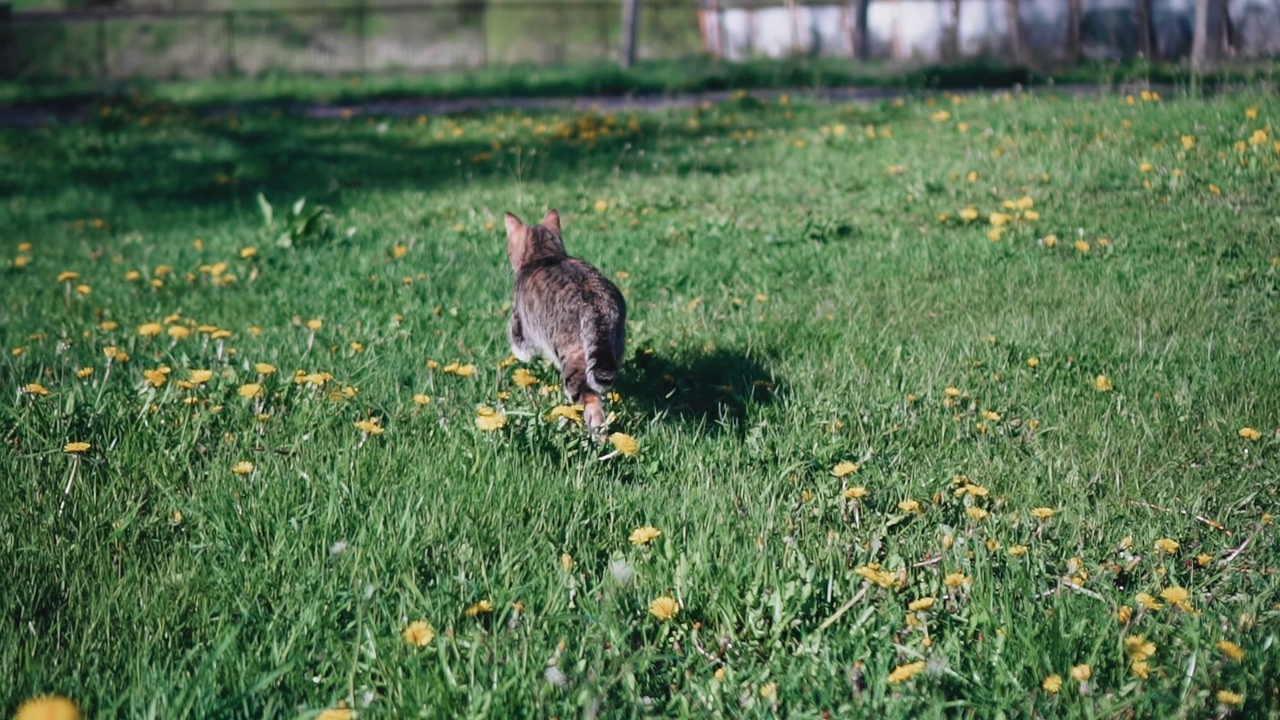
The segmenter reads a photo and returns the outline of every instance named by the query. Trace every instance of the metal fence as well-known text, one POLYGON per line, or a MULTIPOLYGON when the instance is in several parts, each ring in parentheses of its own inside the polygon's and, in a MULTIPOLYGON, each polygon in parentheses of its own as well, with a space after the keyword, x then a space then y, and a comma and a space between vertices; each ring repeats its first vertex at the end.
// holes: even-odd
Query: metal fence
MULTIPOLYGON (((618 59, 621 5, 614 0, 452 0, 444 3, 208 10, 95 10, 12 13, 6 21, 0 16, 0 48, 4 48, 3 74, 10 78, 75 80, 174 79, 283 74, 342 74, 471 69, 522 64, 550 65, 618 59)), ((694 0, 653 0, 645 3, 639 30, 638 56, 643 59, 685 57, 702 51, 694 0)))

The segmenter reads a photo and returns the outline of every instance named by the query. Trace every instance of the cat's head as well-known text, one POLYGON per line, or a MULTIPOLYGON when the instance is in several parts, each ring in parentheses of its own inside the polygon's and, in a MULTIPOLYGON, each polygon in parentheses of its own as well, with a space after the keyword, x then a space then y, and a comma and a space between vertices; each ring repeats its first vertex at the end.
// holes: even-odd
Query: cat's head
POLYGON ((561 233, 559 213, 552 208, 538 225, 526 225, 516 216, 509 212, 504 215, 508 239, 507 250, 508 257, 514 270, 518 273, 523 266, 533 260, 543 257, 564 255, 565 251, 561 233))

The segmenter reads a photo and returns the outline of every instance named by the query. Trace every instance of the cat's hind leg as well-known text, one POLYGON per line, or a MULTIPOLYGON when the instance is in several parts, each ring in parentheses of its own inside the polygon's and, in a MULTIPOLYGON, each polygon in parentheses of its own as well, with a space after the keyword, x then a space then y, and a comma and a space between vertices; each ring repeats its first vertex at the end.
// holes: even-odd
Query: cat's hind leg
POLYGON ((578 352, 563 358, 562 374, 566 396, 571 403, 582 405, 585 424, 594 439, 602 440, 606 425, 602 402, 599 396, 592 388, 588 381, 587 360, 584 353, 578 352))
POLYGON ((508 338, 512 353, 520 362, 529 362, 534 357, 533 349, 524 333, 522 316, 517 309, 513 307, 511 321, 508 328, 508 338))

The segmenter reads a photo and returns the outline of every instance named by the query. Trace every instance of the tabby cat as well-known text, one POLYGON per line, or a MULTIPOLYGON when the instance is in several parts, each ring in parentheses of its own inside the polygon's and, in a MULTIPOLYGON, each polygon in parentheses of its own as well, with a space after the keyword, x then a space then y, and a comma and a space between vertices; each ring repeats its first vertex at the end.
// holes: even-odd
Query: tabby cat
POLYGON ((606 421, 601 399, 612 386, 622 363, 625 341, 625 301, 618 288, 592 265, 565 253, 558 212, 552 208, 538 225, 527 225, 510 212, 504 215, 508 239, 507 254, 515 274, 514 301, 508 335, 513 354, 524 363, 539 355, 553 362, 562 375, 565 393, 571 403, 582 405, 585 424, 597 439, 603 437, 606 421))

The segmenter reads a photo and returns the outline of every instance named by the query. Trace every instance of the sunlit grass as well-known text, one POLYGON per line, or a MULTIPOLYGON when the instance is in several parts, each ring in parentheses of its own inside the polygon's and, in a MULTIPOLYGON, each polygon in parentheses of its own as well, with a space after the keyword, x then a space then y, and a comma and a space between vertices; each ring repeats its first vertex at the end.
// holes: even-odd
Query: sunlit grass
POLYGON ((102 107, 91 124, 3 131, 0 344, 0 546, 10 566, 0 593, 4 713, 43 692, 70 696, 91 716, 298 716, 344 705, 371 716, 751 715, 917 717, 965 712, 1076 717, 1277 713, 1277 454, 1280 396, 1276 102, 1249 94, 1204 101, 1144 95, 1096 100, 948 96, 862 107, 737 100, 691 111, 628 115, 515 114, 317 121, 275 116, 198 117, 150 102, 102 107), (500 214, 538 215, 559 208, 569 248, 614 277, 629 301, 629 359, 611 406, 617 438, 591 446, 548 367, 515 365, 504 340, 511 288, 500 214))

